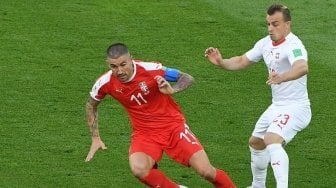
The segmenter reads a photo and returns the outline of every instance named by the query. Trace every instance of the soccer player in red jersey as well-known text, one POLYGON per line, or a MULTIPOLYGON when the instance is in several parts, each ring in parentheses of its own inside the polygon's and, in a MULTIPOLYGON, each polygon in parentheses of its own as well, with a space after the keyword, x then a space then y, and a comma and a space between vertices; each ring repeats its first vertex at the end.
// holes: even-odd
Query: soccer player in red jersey
POLYGON ((193 77, 176 69, 168 68, 163 66, 159 63, 136 61, 132 59, 127 46, 121 43, 115 43, 108 47, 107 52, 107 60, 110 70, 99 78, 94 85, 90 94, 86 107, 86 112, 88 124, 91 132, 92 142, 90 150, 85 161, 90 161, 98 149, 107 149, 99 135, 98 124, 98 114, 97 109, 100 101, 108 94, 121 103, 129 115, 132 126, 132 130, 131 143, 129 151, 129 162, 132 173, 143 183, 150 187, 171 188, 183 187, 166 177, 164 173, 157 169, 157 165, 161 158, 164 152, 175 161, 183 165, 192 167, 198 174, 210 182, 216 187, 221 188, 234 188, 235 186, 229 176, 223 171, 212 166, 201 144, 196 137, 191 131, 186 123, 185 118, 180 109, 173 99, 171 95, 184 90, 192 84, 193 77), (176 82, 173 86, 169 82, 176 82))

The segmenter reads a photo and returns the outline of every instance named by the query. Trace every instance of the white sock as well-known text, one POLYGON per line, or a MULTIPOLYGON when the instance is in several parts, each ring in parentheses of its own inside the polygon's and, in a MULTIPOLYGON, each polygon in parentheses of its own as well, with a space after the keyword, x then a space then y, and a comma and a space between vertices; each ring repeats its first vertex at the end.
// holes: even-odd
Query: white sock
POLYGON ((288 181, 289 165, 289 161, 288 156, 281 144, 271 144, 266 147, 270 155, 271 161, 271 165, 273 169, 273 171, 277 184, 277 188, 287 188, 288 186, 288 181))
POLYGON ((250 147, 251 157, 251 169, 253 177, 252 187, 255 188, 263 188, 267 187, 265 185, 266 181, 267 169, 270 159, 270 157, 268 152, 266 149, 262 150, 255 150, 254 148, 250 147))

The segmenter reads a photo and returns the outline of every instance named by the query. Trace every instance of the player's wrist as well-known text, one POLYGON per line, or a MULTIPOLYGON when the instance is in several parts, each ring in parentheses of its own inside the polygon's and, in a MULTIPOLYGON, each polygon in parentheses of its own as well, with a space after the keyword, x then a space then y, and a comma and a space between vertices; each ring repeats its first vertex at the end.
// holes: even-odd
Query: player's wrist
POLYGON ((172 93, 170 94, 174 94, 180 92, 180 89, 176 88, 172 88, 172 93))
POLYGON ((92 142, 99 141, 101 140, 100 137, 101 136, 92 136, 91 138, 92 142))

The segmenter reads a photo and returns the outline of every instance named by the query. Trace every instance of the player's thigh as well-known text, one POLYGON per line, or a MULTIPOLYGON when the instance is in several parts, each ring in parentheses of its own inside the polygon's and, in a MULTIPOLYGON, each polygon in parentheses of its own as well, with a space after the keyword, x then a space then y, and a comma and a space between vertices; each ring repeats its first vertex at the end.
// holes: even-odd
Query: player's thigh
POLYGON ((185 126, 181 126, 173 132, 170 145, 165 149, 166 154, 171 158, 182 165, 189 166, 189 161, 192 156, 197 152, 204 149, 203 148, 203 147, 197 138, 191 131, 187 125, 183 125, 185 126))
MULTIPOLYGON (((261 140, 265 139, 264 138, 264 136, 272 121, 276 113, 275 114, 274 107, 272 105, 268 107, 259 118, 255 125, 255 127, 252 133, 252 140, 250 138, 250 142, 253 141, 257 141, 256 142, 258 141, 257 137, 258 138, 261 140), (255 138, 254 140, 253 138, 254 136, 255 138)), ((250 144, 251 146, 251 143, 250 144)))
POLYGON ((272 121, 270 126, 267 131, 268 132, 274 133, 280 136, 284 139, 286 143, 290 142, 295 136, 297 133, 301 131, 308 126, 311 119, 311 111, 309 106, 292 105, 290 106, 286 106, 277 108, 276 113, 277 113, 272 121))
MULTIPOLYGON (((155 163, 159 162, 162 157, 163 151, 163 147, 159 144, 154 141, 153 140, 151 136, 135 133, 133 133, 132 136, 131 144, 129 150, 129 155, 131 160, 131 156, 136 153, 143 153, 145 154, 155 161, 155 163)), ((144 158, 140 156, 140 157, 135 158, 135 159, 139 158, 140 159, 144 158)), ((133 160, 136 161, 138 160, 133 160)))

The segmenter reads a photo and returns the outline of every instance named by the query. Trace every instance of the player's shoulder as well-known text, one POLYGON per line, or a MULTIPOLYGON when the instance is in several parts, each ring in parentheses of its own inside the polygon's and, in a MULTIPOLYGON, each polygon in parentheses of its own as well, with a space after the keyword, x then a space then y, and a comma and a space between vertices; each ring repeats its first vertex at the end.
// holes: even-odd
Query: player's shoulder
POLYGON ((269 36, 265 36, 265 37, 259 39, 255 44, 255 46, 261 48, 271 44, 272 42, 272 41, 269 36))
POLYGON ((288 40, 293 41, 301 41, 298 36, 291 32, 290 32, 287 37, 288 40))
POLYGON ((95 85, 99 85, 100 86, 104 85, 109 82, 110 82, 112 74, 112 71, 110 70, 104 73, 97 79, 96 78, 96 82, 95 85))
POLYGON ((292 33, 290 33, 287 37, 288 41, 288 44, 291 45, 302 45, 303 47, 303 44, 299 37, 296 35, 292 33))
POLYGON ((296 35, 292 33, 290 33, 286 38, 286 45, 284 47, 285 50, 289 52, 287 53, 292 53, 296 51, 305 52, 305 53, 302 54, 306 54, 306 51, 305 47, 301 40, 296 35))
POLYGON ((159 62, 148 62, 140 60, 133 60, 134 64, 137 66, 139 66, 143 68, 148 71, 154 70, 158 70, 163 69, 163 67, 161 63, 159 62))

